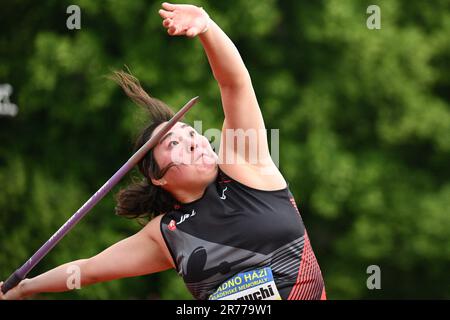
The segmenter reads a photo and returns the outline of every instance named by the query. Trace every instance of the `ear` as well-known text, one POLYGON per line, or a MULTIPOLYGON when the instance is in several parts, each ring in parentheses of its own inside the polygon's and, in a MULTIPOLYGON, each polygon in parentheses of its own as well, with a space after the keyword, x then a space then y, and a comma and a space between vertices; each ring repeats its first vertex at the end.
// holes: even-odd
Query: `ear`
POLYGON ((154 185, 161 186, 166 184, 167 183, 165 179, 163 178, 157 180, 152 178, 151 179, 151 180, 154 185))

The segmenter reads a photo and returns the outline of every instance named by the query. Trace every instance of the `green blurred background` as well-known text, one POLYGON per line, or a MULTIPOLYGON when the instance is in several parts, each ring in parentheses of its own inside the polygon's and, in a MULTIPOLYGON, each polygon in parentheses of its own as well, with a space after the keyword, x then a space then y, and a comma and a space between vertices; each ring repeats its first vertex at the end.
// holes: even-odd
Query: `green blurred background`
MULTIPOLYGON (((362 0, 237 0, 233 1, 191 1, 201 5, 235 42, 250 72, 267 127, 280 129, 280 167, 294 193, 322 270, 329 299, 450 298, 450 156, 450 1, 362 0), (367 8, 371 3, 381 7, 381 30, 369 30, 366 26, 367 8), (368 265, 378 265, 381 269, 381 290, 367 290, 368 265)), ((135 136, 148 119, 105 75, 127 64, 149 92, 177 109, 193 96, 201 95, 201 102, 188 114, 187 121, 203 120, 203 129, 220 128, 223 120, 219 91, 198 40, 167 36, 157 12, 160 2, 138 0, 82 1, 40 1, 8 0, 2 2, 0 13, 0 84, 8 83, 15 89, 9 100, 18 105, 19 113, 14 117, 0 116, 0 279, 4 279, 20 266, 130 157, 135 136), (81 7, 81 30, 68 30, 66 8, 73 3, 81 7)), ((91 256, 140 229, 138 222, 114 216, 114 195, 135 173, 130 174, 75 227, 28 276, 33 276, 66 262, 91 256)), ((114 281, 67 293, 36 295, 34 299, 191 299, 175 270, 159 274, 114 281)))

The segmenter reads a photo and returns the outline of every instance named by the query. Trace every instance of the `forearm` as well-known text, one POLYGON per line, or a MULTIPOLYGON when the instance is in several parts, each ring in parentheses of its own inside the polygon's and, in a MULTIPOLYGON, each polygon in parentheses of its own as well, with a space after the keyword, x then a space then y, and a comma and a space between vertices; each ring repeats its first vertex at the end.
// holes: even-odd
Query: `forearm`
POLYGON ((73 261, 59 266, 34 278, 26 279, 19 284, 22 295, 24 297, 43 292, 59 292, 68 291, 74 289, 72 278, 79 276, 80 285, 85 286, 94 282, 82 271, 86 269, 87 259, 80 259, 82 260, 73 261))
POLYGON ((198 36, 199 37, 204 48, 215 78, 218 82, 220 86, 233 86, 241 84, 250 80, 250 77, 247 69, 236 47, 229 37, 224 32, 213 20, 210 20, 208 31, 198 36))

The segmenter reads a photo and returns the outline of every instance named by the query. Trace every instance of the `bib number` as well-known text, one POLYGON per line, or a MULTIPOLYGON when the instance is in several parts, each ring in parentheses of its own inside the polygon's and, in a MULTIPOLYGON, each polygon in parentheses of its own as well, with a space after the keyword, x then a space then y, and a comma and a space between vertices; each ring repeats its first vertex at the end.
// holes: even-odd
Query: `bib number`
POLYGON ((265 267, 240 273, 221 284, 218 288, 209 298, 209 300, 282 300, 274 281, 272 272, 270 267, 265 267))

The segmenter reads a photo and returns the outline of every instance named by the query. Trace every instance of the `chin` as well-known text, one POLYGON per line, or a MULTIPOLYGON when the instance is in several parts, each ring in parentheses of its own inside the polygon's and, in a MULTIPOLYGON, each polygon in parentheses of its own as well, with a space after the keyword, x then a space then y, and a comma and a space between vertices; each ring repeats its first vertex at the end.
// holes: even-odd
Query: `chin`
POLYGON ((167 178, 171 181, 177 181, 177 184, 183 185, 188 184, 186 185, 199 184, 205 184, 209 183, 214 180, 217 176, 219 167, 217 162, 214 158, 213 161, 199 161, 198 163, 184 166, 180 166, 174 167, 178 170, 170 171, 170 177, 167 178))
POLYGON ((203 163, 195 166, 196 170, 196 171, 198 174, 209 175, 209 174, 214 175, 216 172, 218 168, 218 164, 215 162, 213 163, 203 163))

